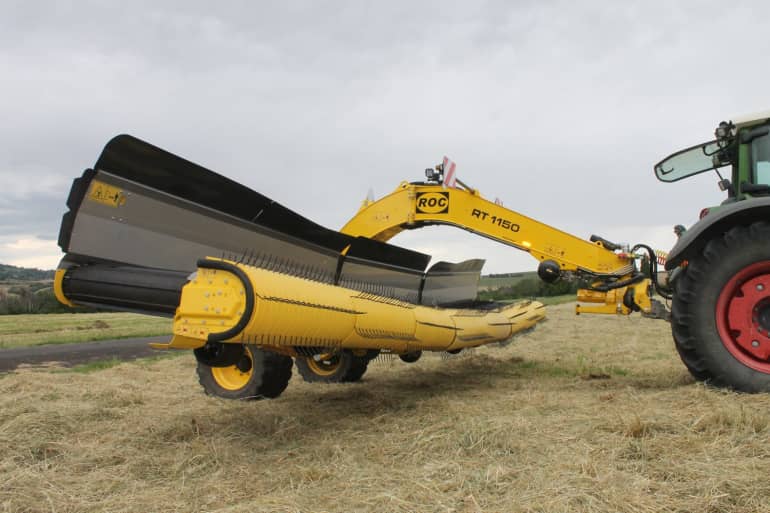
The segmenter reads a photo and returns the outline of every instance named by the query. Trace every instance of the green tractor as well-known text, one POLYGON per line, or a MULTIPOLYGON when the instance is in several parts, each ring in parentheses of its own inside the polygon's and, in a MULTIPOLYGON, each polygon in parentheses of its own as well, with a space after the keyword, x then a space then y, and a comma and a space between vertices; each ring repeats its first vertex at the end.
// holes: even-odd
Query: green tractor
POLYGON ((695 378, 705 382, 746 392, 770 392, 770 135, 770 113, 740 120, 720 123, 715 132, 715 140, 679 151, 667 157, 654 167, 656 175, 663 182, 673 182, 714 169, 719 177, 719 186, 728 196, 720 205, 703 209, 699 221, 685 231, 680 228, 678 241, 669 254, 665 266, 672 291, 671 324, 676 347, 684 363, 695 378))

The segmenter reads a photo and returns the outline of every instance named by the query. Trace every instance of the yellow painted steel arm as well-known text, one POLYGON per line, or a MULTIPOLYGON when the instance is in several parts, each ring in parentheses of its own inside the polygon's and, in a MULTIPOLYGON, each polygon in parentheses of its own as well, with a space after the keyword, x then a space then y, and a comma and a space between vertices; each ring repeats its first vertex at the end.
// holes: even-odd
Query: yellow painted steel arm
POLYGON ((539 261, 554 261, 562 272, 584 272, 592 274, 595 281, 592 289, 580 289, 577 302, 592 303, 596 306, 576 305, 576 313, 628 314, 633 311, 652 312, 650 279, 640 279, 635 267, 633 255, 616 253, 606 248, 602 242, 587 241, 484 199, 476 190, 445 187, 440 184, 402 182, 392 193, 376 201, 365 201, 357 214, 341 229, 342 233, 386 241, 404 230, 439 224, 455 226, 528 252, 539 261), (613 287, 605 286, 613 281, 628 285, 613 287))
POLYGON ((437 224, 452 225, 528 252, 539 261, 555 260, 563 271, 587 271, 593 274, 623 276, 633 271, 632 257, 617 254, 605 248, 601 243, 584 240, 482 198, 478 192, 429 184, 413 184, 404 181, 391 194, 372 202, 365 202, 359 211, 340 231, 353 236, 362 236, 385 242, 404 230, 437 224))
POLYGON ((546 316, 542 303, 527 301, 496 310, 448 309, 426 307, 218 259, 209 259, 201 262, 194 278, 183 287, 173 326, 174 337, 169 347, 186 348, 200 347, 207 341, 255 344, 266 349, 289 354, 297 347, 310 347, 334 349, 383 349, 401 353, 422 350, 445 351, 477 346, 506 339, 515 333, 530 328, 546 316))

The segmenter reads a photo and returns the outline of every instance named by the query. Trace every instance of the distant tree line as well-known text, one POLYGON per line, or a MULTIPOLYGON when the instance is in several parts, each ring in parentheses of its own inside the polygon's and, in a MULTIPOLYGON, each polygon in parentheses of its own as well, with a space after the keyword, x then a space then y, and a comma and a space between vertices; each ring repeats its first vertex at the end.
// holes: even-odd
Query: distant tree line
POLYGON ((504 273, 492 274, 484 275, 484 277, 495 278, 515 278, 520 277, 528 273, 523 272, 520 272, 516 273, 504 273))
POLYGON ((0 315, 50 313, 72 313, 93 312, 98 310, 82 307, 72 308, 59 303, 54 294, 50 283, 30 283, 5 287, 0 284, 0 315))
POLYGON ((549 284, 537 278, 527 278, 519 281, 513 285, 501 287, 494 289, 479 291, 479 299, 496 301, 500 300, 552 296, 571 294, 576 293, 581 284, 577 281, 570 281, 562 280, 549 284))
POLYGON ((43 270, 26 268, 3 264, 0 264, 0 281, 36 281, 53 280, 55 271, 49 270, 43 270))
POLYGON ((40 313, 68 313, 91 312, 98 310, 80 307, 70 308, 58 302, 53 292, 52 283, 55 271, 24 268, 0 263, 0 315, 40 313))

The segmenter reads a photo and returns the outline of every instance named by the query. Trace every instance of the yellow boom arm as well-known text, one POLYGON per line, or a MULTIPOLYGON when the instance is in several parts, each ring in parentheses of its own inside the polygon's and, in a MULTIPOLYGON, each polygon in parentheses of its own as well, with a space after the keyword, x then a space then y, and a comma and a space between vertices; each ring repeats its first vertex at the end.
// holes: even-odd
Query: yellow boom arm
POLYGON ((627 286, 613 287, 607 290, 581 290, 578 295, 578 301, 603 304, 597 307, 577 306, 577 312, 628 314, 635 309, 650 313, 649 280, 634 280, 634 256, 616 253, 606 248, 603 241, 592 242, 579 238, 482 198, 478 191, 469 189, 449 188, 439 184, 402 182, 392 193, 376 201, 365 201, 358 213, 342 228, 340 232, 355 236, 363 236, 381 241, 387 241, 402 231, 437 224, 452 225, 525 251, 540 261, 553 261, 561 272, 581 272, 596 276, 599 289, 608 283, 623 283, 632 280, 627 286))

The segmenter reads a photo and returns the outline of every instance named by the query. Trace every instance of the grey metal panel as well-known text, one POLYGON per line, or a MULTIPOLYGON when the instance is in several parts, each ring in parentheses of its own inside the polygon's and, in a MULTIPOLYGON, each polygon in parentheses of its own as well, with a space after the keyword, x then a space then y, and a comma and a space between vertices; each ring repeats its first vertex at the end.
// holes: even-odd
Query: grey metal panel
POLYGON ((444 262, 439 262, 434 265, 426 272, 422 295, 422 304, 430 306, 444 306, 472 301, 476 299, 481 271, 485 261, 480 259, 473 259, 455 264, 444 262))
POLYGON ((413 303, 419 303, 419 293, 422 280, 422 273, 399 267, 376 264, 353 257, 347 257, 344 262, 340 274, 339 285, 344 287, 394 298, 413 303))
POLYGON ((122 205, 114 207, 85 198, 79 208, 71 234, 69 252, 123 263, 164 269, 190 271, 195 269, 197 260, 206 256, 236 258, 247 256, 258 266, 294 274, 312 276, 320 281, 332 282, 336 272, 338 255, 331 251, 244 221, 114 176, 99 170, 95 179, 121 188, 126 198, 122 205))
MULTIPOLYGON (((115 136, 106 144, 94 168, 154 190, 238 219, 250 225, 255 224, 281 233, 291 238, 339 253, 346 247, 350 247, 348 254, 371 261, 381 262, 424 272, 431 256, 370 239, 361 245, 355 238, 324 227, 315 223, 266 196, 221 175, 146 142, 126 134, 115 136)), ((59 234, 59 242, 62 249, 69 252, 69 236, 76 211, 83 199, 83 195, 95 172, 87 169, 81 178, 75 179, 66 205, 72 210, 65 214, 59 234)), ((259 168, 257 158, 255 167, 259 168)))

